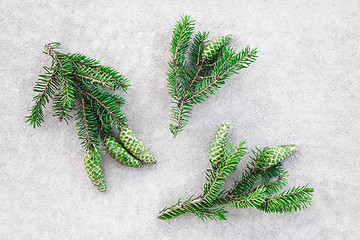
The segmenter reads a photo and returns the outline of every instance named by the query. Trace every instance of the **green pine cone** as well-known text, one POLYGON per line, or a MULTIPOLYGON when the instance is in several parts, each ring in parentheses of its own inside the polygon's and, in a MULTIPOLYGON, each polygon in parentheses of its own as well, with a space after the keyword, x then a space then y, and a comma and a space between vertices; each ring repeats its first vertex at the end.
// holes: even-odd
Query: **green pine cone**
POLYGON ((105 180, 103 176, 102 170, 100 162, 100 154, 92 151, 87 151, 84 158, 84 163, 86 171, 92 183, 100 192, 105 193, 106 193, 106 184, 105 180))
POLYGON ((209 160, 212 165, 214 169, 218 167, 224 158, 225 157, 226 145, 227 143, 229 130, 230 122, 226 122, 219 128, 214 137, 211 145, 210 154, 210 160, 209 160))
POLYGON ((125 148, 128 151, 134 156, 140 160, 146 163, 156 163, 156 161, 154 157, 144 145, 137 137, 132 130, 128 126, 122 125, 123 126, 117 128, 119 133, 120 140, 122 144, 125 148))
POLYGON ((259 159, 258 166, 261 168, 266 169, 277 164, 292 154, 298 150, 296 149, 298 149, 296 145, 281 145, 283 146, 279 146, 272 148, 265 148, 261 155, 259 159))
POLYGON ((102 140, 109 154, 117 161, 122 164, 126 166, 138 168, 142 166, 142 162, 130 155, 122 145, 109 133, 107 134, 103 134, 102 140))
POLYGON ((207 61, 212 61, 217 54, 218 56, 219 51, 230 42, 232 36, 230 35, 232 34, 227 34, 229 35, 224 35, 217 38, 213 40, 207 45, 203 51, 202 56, 202 60, 207 61))

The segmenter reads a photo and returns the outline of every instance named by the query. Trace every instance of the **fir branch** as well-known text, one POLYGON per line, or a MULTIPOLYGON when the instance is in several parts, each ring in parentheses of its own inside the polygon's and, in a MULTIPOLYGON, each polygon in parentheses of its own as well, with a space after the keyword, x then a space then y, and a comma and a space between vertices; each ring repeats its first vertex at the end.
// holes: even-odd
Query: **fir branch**
POLYGON ((276 196, 269 198, 265 199, 264 203, 257 208, 260 210, 269 213, 289 213, 303 209, 307 208, 311 203, 313 195, 314 189, 312 188, 308 188, 308 185, 300 187, 295 187, 287 191, 285 191, 276 196))
MULTIPOLYGON (((252 150, 254 154, 244 173, 241 181, 235 183, 231 189, 227 191, 222 189, 226 180, 228 175, 234 172, 239 162, 245 154, 244 142, 242 142, 236 147, 230 144, 226 155, 222 161, 211 169, 207 170, 206 178, 207 182, 204 186, 204 190, 203 194, 195 198, 191 197, 182 204, 180 200, 170 207, 164 209, 159 213, 158 218, 164 220, 171 219, 187 213, 192 213, 203 220, 226 220, 227 211, 223 207, 217 208, 221 205, 229 205, 236 209, 255 208, 265 212, 273 212, 282 213, 296 211, 305 208, 311 204, 313 193, 313 189, 306 186, 302 187, 295 187, 276 196, 272 196, 286 185, 287 172, 284 171, 280 162, 281 161, 296 151, 296 145, 284 145, 273 148, 266 147, 261 150, 260 149, 252 150), (257 187, 253 187, 260 178, 263 180, 257 187), (263 168, 265 162, 269 167, 263 168)), ((222 142, 223 138, 227 140, 228 123, 224 123, 219 129, 214 138, 213 143, 222 142)), ((218 153, 220 150, 212 146, 212 150, 218 153)), ((213 164, 211 158, 209 163, 213 164)))
POLYGON ((264 200, 265 192, 265 188, 262 186, 260 186, 248 194, 237 197, 235 197, 229 198, 229 202, 228 200, 229 205, 236 209, 253 208, 258 208, 264 203, 265 199, 264 200))
MULTIPOLYGON (((225 79, 229 77, 230 75, 235 74, 240 70, 248 67, 252 63, 256 60, 257 56, 257 50, 256 48, 250 49, 250 46, 246 46, 243 50, 236 55, 232 57, 230 61, 225 61, 220 67, 216 67, 222 62, 219 60, 216 65, 215 63, 214 70, 214 74, 217 75, 219 79, 225 79)), ((228 48, 227 49, 223 51, 225 52, 229 49, 229 52, 231 48, 228 48)))
POLYGON ((58 77, 60 82, 62 82, 62 86, 60 90, 61 92, 61 101, 63 101, 63 104, 69 107, 71 107, 74 105, 73 102, 75 98, 75 94, 74 87, 72 84, 72 80, 70 76, 73 70, 73 68, 68 58, 69 54, 65 55, 60 60, 59 53, 54 49, 59 47, 61 45, 58 43, 54 43, 52 44, 46 44, 45 46, 47 50, 49 55, 52 57, 54 62, 55 62, 55 66, 59 66, 59 68, 56 68, 56 73, 58 73, 54 76, 58 77))
MULTIPOLYGON (((100 134, 108 133, 111 129, 111 122, 103 113, 103 115, 98 112, 100 111, 96 111, 96 112, 98 119, 99 124, 100 134)), ((101 106, 96 105, 95 104, 97 110, 101 106)))
POLYGON ((101 66, 99 61, 95 59, 89 57, 79 53, 67 54, 59 53, 58 51, 58 55, 61 57, 66 57, 70 59, 75 65, 77 67, 81 66, 85 66, 90 68, 97 69, 101 66))
POLYGON ((267 171, 259 171, 262 180, 262 184, 266 185, 267 184, 271 183, 271 182, 274 178, 278 178, 282 176, 286 178, 287 174, 284 169, 281 163, 279 161, 279 163, 267 169, 265 170, 267 171))
MULTIPOLYGON (((62 65, 65 60, 73 70, 69 74, 89 80, 89 81, 99 83, 105 86, 114 90, 120 88, 126 92, 129 86, 130 86, 126 77, 122 75, 115 69, 109 66, 104 66, 97 60, 78 53, 72 54, 64 54, 60 52, 53 50, 61 45, 56 45, 52 44, 47 44, 46 47, 48 50, 48 54, 53 57, 58 64, 59 61, 61 66, 62 65)), ((66 69, 64 65, 60 68, 66 69)))
POLYGON ((62 122, 62 120, 65 120, 66 123, 68 123, 68 121, 72 116, 71 117, 71 112, 73 109, 73 107, 66 105, 65 106, 63 102, 61 99, 61 94, 56 94, 53 100, 53 109, 54 113, 53 116, 57 116, 59 120, 59 122, 62 122))
POLYGON ((171 44, 170 51, 172 55, 172 58, 169 64, 170 69, 168 73, 168 81, 169 93, 174 94, 176 99, 180 101, 181 97, 179 93, 182 87, 184 80, 179 78, 179 68, 178 64, 185 59, 185 56, 194 27, 194 21, 188 15, 184 15, 177 23, 174 29, 171 44))
MULTIPOLYGON (((43 109, 50 99, 53 99, 53 106, 54 116, 58 117, 60 122, 64 119, 68 124, 68 120, 72 117, 71 111, 76 110, 75 118, 78 131, 78 135, 82 146, 86 149, 84 160, 85 168, 92 183, 98 190, 104 193, 106 192, 106 184, 104 180, 100 163, 100 159, 103 152, 101 142, 100 133, 109 132, 113 124, 123 128, 127 119, 121 109, 122 105, 125 103, 125 99, 110 92, 106 88, 113 90, 121 88, 125 91, 129 85, 127 79, 116 70, 111 67, 100 65, 99 61, 80 54, 65 54, 57 51, 60 47, 60 43, 53 42, 45 45, 44 53, 52 57, 51 68, 44 67, 45 74, 41 75, 35 86, 34 91, 38 93, 34 98, 35 104, 32 109, 30 116, 27 116, 27 122, 34 127, 39 127, 44 120, 43 109), (74 101, 79 101, 79 106, 75 108, 74 101)), ((141 158, 144 162, 155 163, 154 158, 140 141, 136 137, 134 133, 128 127, 127 135, 120 140, 122 145, 120 145, 122 153, 127 153, 126 157, 134 157, 129 154, 136 152, 136 158, 141 158)), ((130 159, 122 159, 121 155, 117 160, 123 163, 130 159)), ((140 160, 134 159, 136 161, 141 164, 140 160)))
POLYGON ((201 55, 205 47, 205 44, 209 41, 207 41, 209 34, 209 32, 203 31, 205 32, 200 32, 200 31, 195 35, 194 40, 192 46, 191 44, 189 59, 190 57, 190 63, 196 68, 199 64, 201 59, 201 55))
POLYGON ((94 101, 102 107, 107 113, 111 115, 112 118, 116 123, 119 126, 125 123, 126 119, 125 115, 122 112, 120 107, 115 100, 114 102, 113 100, 114 98, 119 99, 113 95, 109 93, 101 92, 98 89, 94 88, 86 90, 82 88, 78 85, 74 83, 74 85, 78 90, 80 92, 88 96, 94 101))
POLYGON ((249 168, 248 169, 244 171, 241 181, 235 181, 235 182, 231 190, 229 190, 228 194, 232 195, 233 194, 241 194, 249 192, 259 178, 260 177, 259 173, 256 170, 249 168))
POLYGON ((102 74, 106 74, 114 81, 115 85, 113 90, 115 90, 119 88, 126 92, 130 85, 127 78, 123 75, 119 74, 119 72, 115 69, 113 67, 100 65, 96 70, 97 70, 102 74))
POLYGON ((256 48, 251 50, 248 46, 237 55, 233 49, 224 47, 231 40, 231 35, 222 36, 215 39, 206 45, 209 34, 209 32, 198 32, 195 36, 189 52, 189 65, 186 59, 186 55, 193 30, 194 30, 194 21, 187 15, 183 15, 176 25, 173 32, 170 50, 171 54, 167 81, 170 96, 173 98, 171 110, 172 114, 171 119, 173 123, 170 124, 169 129, 175 137, 182 131, 187 124, 193 109, 193 105, 204 101, 224 84, 226 79, 240 70, 248 67, 251 63, 255 61, 257 52, 256 48))
POLYGON ((34 89, 34 91, 38 93, 33 99, 35 103, 32 108, 31 113, 27 118, 26 122, 31 126, 35 128, 40 126, 44 122, 44 118, 43 109, 49 100, 53 98, 56 90, 60 84, 59 80, 55 77, 54 68, 43 67, 45 71, 40 77, 36 83, 34 89))
POLYGON ((73 63, 76 67, 76 69, 73 75, 88 80, 92 82, 100 83, 102 85, 113 90, 120 88, 126 92, 129 86, 127 79, 122 75, 121 75, 114 69, 110 67, 105 66, 101 66, 93 67, 83 64, 74 61, 73 63))
POLYGON ((288 172, 285 172, 283 173, 277 177, 278 178, 274 181, 265 185, 265 192, 267 195, 271 195, 275 194, 285 186, 287 185, 287 177, 290 176, 286 173, 288 172))
POLYGON ((195 216, 199 217, 202 221, 209 220, 227 220, 226 215, 229 212, 223 208, 210 209, 206 209, 206 208, 204 209, 200 209, 192 212, 195 216))
POLYGON ((171 108, 172 115, 171 119, 175 122, 175 125, 171 123, 169 128, 175 137, 180 133, 188 122, 191 113, 194 106, 183 101, 179 101, 181 102, 172 102, 177 105, 171 108))
POLYGON ((226 82, 224 80, 233 74, 237 73, 238 70, 249 67, 250 63, 255 61, 257 51, 256 48, 250 51, 250 47, 248 46, 240 53, 233 57, 231 55, 231 64, 226 64, 229 58, 230 57, 225 58, 224 62, 220 60, 215 64, 212 77, 213 78, 209 77, 210 81, 206 81, 205 84, 202 84, 202 88, 198 90, 196 94, 184 100, 187 102, 196 103, 201 103, 207 98, 209 94, 214 94, 213 88, 215 90, 220 89, 220 85, 224 84, 226 82), (216 65, 220 65, 219 69, 216 65))

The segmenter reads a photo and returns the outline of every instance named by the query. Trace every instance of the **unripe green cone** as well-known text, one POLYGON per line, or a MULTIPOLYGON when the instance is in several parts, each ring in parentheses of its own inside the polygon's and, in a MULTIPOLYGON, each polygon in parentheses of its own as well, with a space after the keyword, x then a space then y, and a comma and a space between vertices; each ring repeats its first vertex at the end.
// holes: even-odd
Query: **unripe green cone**
POLYGON ((262 152, 259 161, 258 166, 264 169, 266 169, 270 167, 275 165, 297 151, 297 149, 298 149, 296 145, 281 145, 283 146, 279 146, 272 148, 266 148, 263 153, 262 152))
POLYGON ((225 156, 226 146, 227 143, 229 130, 230 122, 226 122, 219 128, 214 137, 211 145, 210 154, 210 160, 209 160, 212 165, 214 169, 218 167, 223 160, 225 156))
POLYGON ((138 168, 142 166, 142 162, 130 155, 122 145, 109 133, 107 134, 103 134, 102 138, 103 140, 104 145, 106 148, 109 154, 117 161, 122 164, 126 166, 138 168))
POLYGON ((229 35, 224 35, 217 38, 213 40, 207 45, 203 51, 202 56, 202 60, 207 61, 212 61, 216 55, 220 52, 220 50, 230 42, 231 38, 231 34, 227 34, 229 35))
POLYGON ((84 158, 84 163, 86 171, 92 183, 100 192, 105 193, 106 193, 106 184, 105 180, 103 176, 102 170, 100 162, 100 155, 91 151, 87 151, 84 158))
POLYGON ((121 125, 123 126, 117 128, 119 133, 120 140, 122 144, 125 148, 128 151, 134 156, 140 160, 147 163, 156 163, 156 161, 152 154, 149 151, 144 145, 137 137, 134 133, 128 126, 124 125, 121 125))

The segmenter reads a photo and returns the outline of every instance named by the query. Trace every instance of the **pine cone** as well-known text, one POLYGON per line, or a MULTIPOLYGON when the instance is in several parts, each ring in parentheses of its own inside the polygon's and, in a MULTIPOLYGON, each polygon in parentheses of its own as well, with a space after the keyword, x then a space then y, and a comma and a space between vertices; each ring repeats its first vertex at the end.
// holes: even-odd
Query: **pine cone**
POLYGON ((266 148, 261 154, 259 159, 258 166, 261 168, 266 169, 277 164, 292 154, 298 150, 296 149, 298 149, 296 145, 281 145, 283 146, 278 146, 274 148, 266 148))
POLYGON ((100 162, 100 155, 91 151, 88 150, 85 155, 84 159, 84 163, 86 171, 92 183, 100 192, 105 193, 106 193, 106 184, 105 180, 103 176, 102 170, 100 162))
POLYGON ((109 154, 117 161, 122 164, 126 166, 138 168, 142 166, 142 162, 130 155, 118 141, 109 133, 107 134, 103 134, 102 140, 109 154))
POLYGON ((210 154, 210 160, 209 160, 212 165, 214 169, 218 167, 223 160, 225 156, 226 145, 228 137, 230 122, 226 122, 219 128, 214 137, 211 145, 210 154))
POLYGON ((222 36, 221 36, 211 41, 205 48, 202 54, 202 60, 209 62, 213 60, 216 55, 218 55, 219 51, 230 42, 231 38, 231 34, 226 35, 222 36))
POLYGON ((152 154, 149 151, 144 145, 137 137, 132 130, 127 126, 123 125, 119 128, 117 128, 119 133, 120 141, 127 151, 128 151, 134 156, 138 159, 146 163, 156 163, 156 161, 152 154))

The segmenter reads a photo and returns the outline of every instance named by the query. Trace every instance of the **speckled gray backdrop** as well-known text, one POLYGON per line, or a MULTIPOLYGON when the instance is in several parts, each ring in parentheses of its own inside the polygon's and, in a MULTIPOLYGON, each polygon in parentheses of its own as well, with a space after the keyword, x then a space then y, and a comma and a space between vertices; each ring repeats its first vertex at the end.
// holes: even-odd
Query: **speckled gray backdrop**
MULTIPOLYGON (((360 44, 360 2, 356 0, 320 1, 161 1, 35 1, 1 0, 0 5, 0 107, 1 158, 0 165, 0 239, 358 239, 360 232, 359 162, 360 44), (105 65, 112 65, 129 78, 132 86, 126 96, 127 102, 125 109, 132 127, 157 158, 159 164, 138 169, 131 169, 118 164, 107 155, 103 159, 102 164, 109 192, 104 196, 91 185, 83 166, 83 152, 72 120, 69 125, 57 122, 48 108, 44 127, 34 130, 23 123, 32 103, 34 81, 42 71, 42 66, 50 64, 50 59, 42 53, 44 44, 52 41, 62 41, 64 51, 80 52, 101 60, 105 65), (208 166, 209 146, 216 130, 226 119, 232 122, 230 140, 235 143, 246 138, 250 147, 294 143, 299 144, 299 151, 284 163, 290 174, 289 185, 310 183, 316 190, 312 207, 297 213, 280 215, 263 213, 256 210, 231 210, 227 222, 203 222, 189 214, 170 221, 162 221, 155 219, 159 210, 193 194, 201 193, 205 170, 208 166), (231 79, 219 92, 205 103, 195 107, 190 123, 182 134, 174 140, 168 130, 170 98, 167 93, 166 80, 167 63, 170 56, 168 50, 173 26, 182 13, 191 14, 196 21, 196 30, 210 30, 212 38, 228 32, 233 34, 232 46, 239 50, 247 44, 258 47, 259 57, 256 63, 231 79)), ((238 176, 244 166, 244 162, 239 165, 238 176)), ((236 179, 236 173, 229 178, 236 179)))

